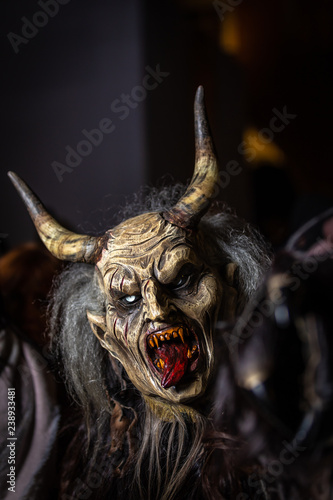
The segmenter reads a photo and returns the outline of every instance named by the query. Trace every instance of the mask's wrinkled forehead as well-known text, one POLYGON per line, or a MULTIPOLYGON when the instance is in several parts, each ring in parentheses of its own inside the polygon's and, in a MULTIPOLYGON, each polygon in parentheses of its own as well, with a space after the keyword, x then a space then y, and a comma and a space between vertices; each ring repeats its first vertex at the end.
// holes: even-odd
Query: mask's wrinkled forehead
POLYGON ((106 247, 103 251, 102 256, 97 265, 103 274, 112 263, 117 262, 125 262, 129 265, 138 264, 139 260, 142 267, 148 266, 148 262, 154 260, 155 266, 159 267, 170 252, 176 252, 184 255, 189 252, 193 244, 186 231, 165 221, 158 213, 148 213, 127 220, 111 231, 106 247))

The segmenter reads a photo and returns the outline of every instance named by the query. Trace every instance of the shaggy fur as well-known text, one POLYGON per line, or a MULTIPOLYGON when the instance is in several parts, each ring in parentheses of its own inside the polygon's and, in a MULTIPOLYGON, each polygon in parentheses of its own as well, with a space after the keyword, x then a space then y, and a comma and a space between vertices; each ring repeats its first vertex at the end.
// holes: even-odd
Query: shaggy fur
MULTIPOLYGON (((68 417, 64 431, 66 436, 72 436, 63 462, 61 498, 101 498, 163 500, 179 499, 230 498, 231 492, 244 491, 241 472, 235 473, 232 459, 236 444, 234 439, 223 432, 215 433, 209 416, 212 404, 210 400, 203 401, 195 420, 175 407, 173 422, 165 422, 156 417, 129 380, 121 365, 109 356, 92 333, 86 317, 87 309, 102 315, 105 311, 104 298, 99 288, 94 268, 84 264, 74 264, 66 269, 58 280, 54 291, 50 313, 50 334, 70 392, 78 406, 68 417), (208 481, 205 485, 201 477, 212 453, 220 453, 221 468, 220 483, 215 493, 208 481), (204 434, 208 436, 205 444, 201 438, 204 434)), ((204 260, 222 270, 227 262, 238 263, 238 284, 241 308, 245 305, 256 288, 269 264, 267 249, 259 234, 227 209, 215 206, 200 222, 200 228, 208 245, 204 260)), ((159 211, 172 206, 184 188, 179 186, 154 190, 142 202, 142 194, 120 211, 123 219, 149 211, 159 211)))

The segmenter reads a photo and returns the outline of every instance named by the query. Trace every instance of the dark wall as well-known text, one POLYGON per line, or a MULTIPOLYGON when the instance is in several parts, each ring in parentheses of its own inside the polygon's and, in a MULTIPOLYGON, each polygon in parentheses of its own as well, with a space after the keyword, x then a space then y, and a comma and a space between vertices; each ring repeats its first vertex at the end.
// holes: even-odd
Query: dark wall
POLYGON ((22 17, 40 24, 45 23, 45 16, 35 14, 44 11, 36 1, 29 0, 24 2, 14 1, 1 6, 3 28, 2 51, 3 55, 2 88, 3 107, 2 126, 1 196, 0 201, 1 233, 8 234, 6 243, 11 246, 34 237, 33 227, 22 204, 6 176, 6 170, 13 170, 23 177, 53 213, 69 226, 77 230, 99 232, 109 217, 113 207, 123 201, 123 197, 137 189, 146 179, 146 157, 144 135, 144 103, 138 102, 136 108, 119 111, 117 106, 112 110, 112 103, 141 83, 148 63, 144 56, 142 40, 142 6, 139 0, 120 2, 99 1, 95 2, 71 0, 65 5, 56 4, 59 10, 34 34, 34 27, 24 28, 25 21, 22 17), (79 146, 80 157, 71 155, 66 159, 68 152, 77 149, 80 142, 87 139, 82 131, 91 132, 102 124, 103 133, 96 133, 79 146), (22 29, 32 37, 25 43, 8 33, 22 36, 22 29), (54 162, 62 163, 66 169, 58 165, 54 168, 54 162))
MULTIPOLYGON (((149 177, 155 183, 166 173, 170 175, 165 182, 177 181, 186 182, 192 177, 194 161, 193 103, 196 88, 203 84, 205 91, 205 99, 213 136, 219 159, 220 169, 224 170, 228 162, 239 161, 243 165, 243 160, 237 151, 237 147, 241 141, 244 124, 244 87, 242 71, 238 63, 231 57, 222 52, 219 46, 219 34, 221 22, 212 2, 189 2, 162 0, 158 2, 146 0, 144 33, 146 53, 150 59, 159 60, 162 66, 170 72, 167 84, 159 93, 155 93, 147 103, 147 146, 149 177)), ((247 172, 243 168, 243 175, 232 178, 232 182, 224 182, 219 197, 236 208, 240 215, 252 219, 252 206, 251 191, 247 172)))
POLYGON ((223 187, 220 191, 220 198, 236 209, 239 215, 257 224, 275 247, 281 246, 297 227, 333 204, 332 131, 333 100, 332 96, 333 76, 333 4, 327 1, 275 0, 267 3, 263 0, 197 1, 178 0, 174 2, 146 0, 144 37, 146 42, 146 52, 159 60, 170 73, 168 84, 147 103, 148 149, 149 178, 157 180, 163 172, 170 172, 174 179, 184 181, 191 176, 193 161, 192 103, 196 87, 200 84, 204 85, 209 116, 220 162, 221 173, 226 171, 230 162, 238 165, 239 174, 223 178, 223 187), (272 142, 280 149, 282 160, 261 159, 253 147, 258 138, 258 131, 267 143, 272 142), (228 36, 234 47, 229 53, 224 50, 221 38, 228 36), (249 127, 258 130, 244 143, 243 131, 249 127), (275 130, 271 129, 271 123, 279 125, 275 130), (230 35, 230 24, 234 26, 230 35))
POLYGON ((129 0, 125 2, 101 0, 59 0, 57 12, 47 16, 45 25, 37 29, 24 27, 26 20, 44 24, 41 4, 54 5, 56 0, 14 0, 1 5, 2 59, 2 160, 0 172, 0 205, 2 250, 35 236, 31 222, 6 175, 7 170, 14 170, 24 178, 62 222, 76 230, 98 233, 113 223, 109 221, 123 197, 137 191, 142 184, 155 184, 168 173, 167 182, 178 181, 185 182, 191 177, 194 157, 193 116, 193 100, 197 85, 204 84, 208 112, 222 172, 233 162, 239 165, 239 174, 231 176, 228 183, 224 175, 219 197, 235 208, 238 214, 257 224, 276 246, 282 244, 290 232, 303 221, 333 203, 333 185, 331 141, 333 104, 332 93, 333 16, 331 3, 327 1, 271 0, 224 1, 196 0, 129 0), (244 129, 249 125, 261 130, 269 125, 274 110, 285 108, 298 117, 280 133, 274 134, 274 141, 285 155, 281 165, 246 160, 242 145, 244 129), (65 165, 67 146, 76 149, 81 140, 87 140, 82 131, 96 129, 104 118, 112 119, 113 132, 103 134, 102 143, 94 146, 71 171, 56 174, 52 165, 56 161, 65 165), (221 35, 226 34, 231 17, 237 25, 237 47, 232 54, 226 52, 221 43, 221 35), (27 29, 25 40, 8 37, 9 33, 22 36, 22 29, 27 29), (143 81, 148 89, 142 91, 143 81))

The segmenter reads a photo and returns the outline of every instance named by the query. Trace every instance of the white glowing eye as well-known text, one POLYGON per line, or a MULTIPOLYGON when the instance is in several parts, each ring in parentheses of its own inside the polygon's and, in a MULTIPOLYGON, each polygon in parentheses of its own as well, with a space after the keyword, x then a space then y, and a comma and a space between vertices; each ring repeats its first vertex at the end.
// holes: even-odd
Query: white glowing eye
POLYGON ((136 304, 140 301, 141 297, 141 295, 136 295, 132 294, 134 295, 126 295, 119 299, 120 303, 125 307, 128 306, 132 306, 136 304))
POLYGON ((139 296, 135 295, 129 295, 127 296, 126 296, 122 299, 128 304, 132 304, 136 302, 138 300, 139 296))

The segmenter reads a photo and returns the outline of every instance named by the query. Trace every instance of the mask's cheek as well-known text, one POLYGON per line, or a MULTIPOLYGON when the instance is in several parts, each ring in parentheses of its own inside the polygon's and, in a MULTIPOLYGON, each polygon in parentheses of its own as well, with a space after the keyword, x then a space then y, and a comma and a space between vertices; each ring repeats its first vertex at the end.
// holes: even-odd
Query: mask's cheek
POLYGON ((144 336, 140 334, 142 330, 142 323, 139 318, 132 321, 128 320, 127 341, 125 335, 127 320, 120 321, 120 318, 113 318, 110 322, 109 330, 105 333, 104 339, 105 345, 104 345, 113 357, 115 357, 121 363, 130 379, 137 389, 143 394, 148 395, 161 393, 161 389, 157 381, 152 377, 145 354, 144 336), (139 342, 138 337, 140 337, 142 345, 139 346, 139 342), (113 323, 115 326, 114 330, 110 328, 113 323))
POLYGON ((221 303, 222 286, 219 280, 214 275, 208 274, 202 277, 199 283, 195 293, 191 293, 181 300, 177 298, 177 304, 175 304, 189 320, 189 323, 199 326, 199 337, 201 353, 205 357, 207 369, 213 361, 213 333, 221 303))
POLYGON ((107 330, 104 336, 105 346, 112 356, 118 359, 127 372, 131 379, 131 373, 145 371, 145 362, 139 348, 139 339, 143 336, 141 335, 143 327, 142 314, 139 310, 137 313, 120 316, 114 308, 110 307, 108 310, 106 322, 107 326, 107 330))
POLYGON ((218 279, 209 273, 201 278, 195 291, 181 298, 176 299, 174 303, 187 317, 196 321, 205 332, 207 328, 212 328, 215 322, 220 305, 222 286, 218 279))

